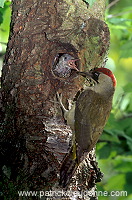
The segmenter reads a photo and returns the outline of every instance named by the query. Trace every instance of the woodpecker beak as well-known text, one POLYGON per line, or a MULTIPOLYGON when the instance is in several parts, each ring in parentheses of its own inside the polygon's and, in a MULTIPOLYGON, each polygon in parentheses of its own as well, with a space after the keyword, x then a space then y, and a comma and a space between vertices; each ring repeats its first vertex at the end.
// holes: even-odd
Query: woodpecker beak
POLYGON ((72 69, 77 70, 75 71, 79 71, 76 66, 75 61, 80 60, 78 59, 72 59, 68 61, 68 66, 72 69))
POLYGON ((82 76, 87 79, 92 79, 94 83, 96 83, 97 85, 98 81, 94 78, 96 77, 93 77, 93 74, 89 72, 83 72, 77 71, 77 75, 78 74, 82 76))
POLYGON ((78 70, 77 74, 78 74, 86 78, 92 78, 92 77, 91 73, 87 72, 81 72, 78 70))

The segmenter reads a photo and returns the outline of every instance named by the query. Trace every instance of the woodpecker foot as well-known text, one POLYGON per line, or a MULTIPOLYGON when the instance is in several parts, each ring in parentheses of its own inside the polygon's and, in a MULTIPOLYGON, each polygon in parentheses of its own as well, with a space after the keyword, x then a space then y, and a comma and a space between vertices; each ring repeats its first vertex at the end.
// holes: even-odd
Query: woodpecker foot
POLYGON ((69 111, 64 107, 64 106, 62 102, 62 94, 59 94, 57 91, 56 96, 57 94, 57 98, 62 109, 64 113, 69 111))

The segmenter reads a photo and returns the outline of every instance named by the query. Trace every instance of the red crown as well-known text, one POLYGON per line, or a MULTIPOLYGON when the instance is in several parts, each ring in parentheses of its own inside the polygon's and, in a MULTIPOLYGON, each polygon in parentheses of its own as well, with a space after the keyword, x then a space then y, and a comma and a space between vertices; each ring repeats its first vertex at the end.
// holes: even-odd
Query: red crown
POLYGON ((113 84, 114 88, 115 87, 117 82, 115 77, 113 73, 111 72, 112 71, 106 68, 102 68, 104 67, 100 68, 96 68, 95 71, 98 71, 103 73, 109 76, 110 77, 111 77, 113 84))

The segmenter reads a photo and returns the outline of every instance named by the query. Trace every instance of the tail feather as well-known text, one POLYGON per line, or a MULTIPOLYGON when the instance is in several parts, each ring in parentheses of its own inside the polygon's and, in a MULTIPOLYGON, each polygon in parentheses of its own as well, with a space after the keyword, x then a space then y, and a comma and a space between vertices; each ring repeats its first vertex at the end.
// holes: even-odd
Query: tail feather
POLYGON ((70 151, 66 156, 62 164, 60 171, 60 180, 59 184, 64 188, 67 187, 68 183, 69 184, 72 177, 78 166, 77 159, 75 159, 77 158, 73 159, 73 149, 70 150, 70 151))

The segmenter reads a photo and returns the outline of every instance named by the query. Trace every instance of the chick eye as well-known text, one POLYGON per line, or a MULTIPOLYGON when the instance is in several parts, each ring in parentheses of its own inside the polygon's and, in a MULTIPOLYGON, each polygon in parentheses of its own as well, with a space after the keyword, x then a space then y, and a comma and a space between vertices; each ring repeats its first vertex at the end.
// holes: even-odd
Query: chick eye
POLYGON ((67 60, 67 57, 65 55, 64 59, 67 60))

